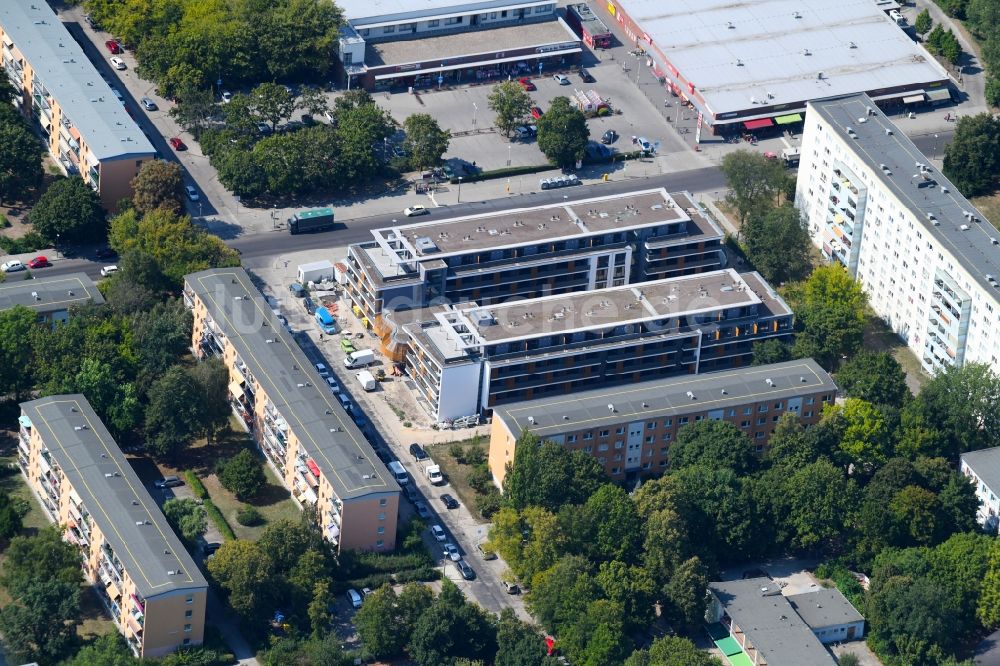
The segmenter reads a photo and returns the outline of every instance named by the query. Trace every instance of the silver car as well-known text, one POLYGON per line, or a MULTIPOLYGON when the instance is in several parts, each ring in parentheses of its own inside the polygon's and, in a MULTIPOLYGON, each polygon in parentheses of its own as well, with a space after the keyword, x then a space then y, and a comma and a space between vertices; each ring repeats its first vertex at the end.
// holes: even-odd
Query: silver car
POLYGON ((158 110, 157 104, 151 99, 147 97, 143 97, 140 99, 140 103, 145 110, 150 111, 154 111, 158 110))

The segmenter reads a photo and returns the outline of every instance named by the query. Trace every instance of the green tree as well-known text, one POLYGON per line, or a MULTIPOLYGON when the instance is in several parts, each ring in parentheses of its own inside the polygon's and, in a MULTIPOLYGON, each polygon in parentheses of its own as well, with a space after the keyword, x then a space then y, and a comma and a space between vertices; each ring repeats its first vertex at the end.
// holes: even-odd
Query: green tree
POLYGON ((600 598, 601 589, 592 573, 591 563, 585 558, 575 555, 565 555, 554 566, 534 576, 526 602, 529 609, 546 629, 558 633, 564 628, 573 625, 579 617, 584 615, 590 603, 600 598))
POLYGON ((42 145, 37 138, 13 109, 6 107, 0 114, 0 203, 6 203, 25 199, 31 191, 40 187, 43 181, 42 156, 44 151, 42 145))
POLYGON ((758 462, 754 452, 753 443, 746 434, 733 424, 726 421, 704 420, 679 428, 676 439, 669 449, 669 458, 671 469, 680 469, 691 466, 700 465, 715 468, 727 468, 742 476, 748 474, 756 469, 758 462))
POLYGON ((533 101, 526 91, 522 89, 517 81, 505 81, 494 86, 488 98, 489 107, 496 115, 494 122, 498 129, 503 133, 505 137, 509 137, 514 128, 521 123, 528 114, 533 101))
POLYGON ((503 484, 503 500, 505 506, 520 509, 530 506, 540 506, 554 512, 564 504, 582 504, 606 480, 603 470, 592 456, 578 451, 569 451, 563 447, 549 442, 539 442, 538 438, 526 431, 518 440, 513 461, 509 465, 503 484))
POLYGON ((162 207, 176 214, 183 212, 185 195, 183 171, 179 164, 162 160, 151 160, 144 163, 139 172, 131 182, 131 186, 133 191, 132 202, 138 212, 144 213, 157 208, 162 207))
POLYGON ((445 666, 456 663, 458 659, 491 659, 496 653, 496 631, 491 617, 477 605, 468 603, 455 585, 445 578, 441 592, 431 605, 417 620, 410 638, 408 649, 414 660, 421 666, 445 666))
POLYGON ((283 86, 275 83, 262 83, 253 89, 250 95, 251 102, 257 114, 270 124, 272 130, 276 130, 278 125, 291 117, 295 109, 295 100, 291 93, 283 86))
POLYGON ((506 607, 501 611, 497 624, 497 639, 498 649, 494 662, 495 666, 556 666, 557 662, 555 658, 547 656, 547 650, 541 636, 537 630, 521 621, 510 607, 506 607))
POLYGON ((537 140, 539 148, 553 165, 572 168, 582 158, 590 135, 584 114, 565 97, 560 96, 553 99, 548 110, 537 121, 537 140))
POLYGON ((789 201, 778 207, 769 209, 752 210, 740 228, 748 256, 756 269, 770 282, 777 283, 801 279, 807 275, 811 268, 811 256, 812 246, 804 219, 798 209, 789 201))
POLYGON ((928 33, 932 29, 933 22, 930 16, 929 10, 926 8, 919 12, 915 20, 914 26, 916 33, 922 37, 928 33))
POLYGON ((654 640, 648 650, 635 651, 625 662, 625 666, 722 666, 722 662, 706 652, 700 650, 688 639, 677 636, 664 636, 654 640))
POLYGON ((761 341, 754 341, 752 349, 752 365, 757 366, 785 362, 793 359, 790 346, 787 343, 775 338, 761 341))
POLYGON ((181 366, 174 366, 153 384, 149 391, 149 404, 146 411, 146 445, 149 450, 158 456, 171 457, 179 455, 203 429, 201 418, 199 400, 201 396, 200 388, 192 377, 181 366))
POLYGON ((273 598, 278 592, 274 575, 274 563, 268 552, 257 542, 237 540, 225 542, 208 563, 208 571, 225 591, 230 605, 245 620, 261 621, 273 611, 273 598))
POLYGON ((780 161, 766 158, 760 153, 744 150, 739 150, 724 156, 721 168, 726 179, 729 190, 725 201, 736 211, 741 230, 752 214, 762 215, 775 206, 778 198, 784 187, 787 177, 780 161))
POLYGON ((845 478, 842 471, 826 460, 820 460, 802 467, 789 477, 783 487, 784 501, 787 506, 787 524, 791 532, 791 544, 793 548, 808 551, 835 551, 851 526, 848 521, 857 503, 855 486, 845 478))
POLYGON ((900 365, 890 353, 862 351, 842 365, 836 375, 837 383, 847 396, 857 398, 878 405, 888 405, 899 408, 911 395, 906 384, 906 376, 900 365))
POLYGON ((1000 626, 1000 540, 993 540, 989 547, 988 556, 988 566, 985 575, 982 580, 981 594, 977 606, 976 613, 977 617, 984 627, 988 629, 1000 626))
POLYGON ((944 654, 951 653, 961 633, 962 621, 943 583, 924 577, 913 579, 907 576, 896 576, 877 586, 873 582, 867 614, 871 631, 870 640, 876 645, 883 646, 891 654, 898 656, 902 663, 939 663, 944 654))
POLYGON ((48 581, 55 581, 77 587, 84 582, 79 564, 79 555, 75 547, 63 540, 61 531, 55 527, 48 527, 40 530, 33 536, 22 535, 12 538, 5 554, 5 561, 0 583, 12 597, 20 597, 27 586, 48 581))
POLYGON ((6 650, 27 660, 51 663, 66 655, 76 642, 76 627, 80 621, 80 585, 54 580, 44 580, 21 585, 13 600, 0 610, 0 630, 3 634, 6 650))
POLYGON ((827 405, 824 410, 823 420, 839 430, 841 439, 839 448, 841 457, 846 466, 852 464, 860 467, 859 471, 872 470, 885 463, 891 452, 891 434, 883 413, 877 407, 866 401, 855 398, 848 398, 840 405, 827 405))
MULTIPOLYGON (((145 385, 152 384, 166 372, 176 360, 186 352, 191 343, 193 317, 180 299, 173 298, 163 302, 158 302, 148 310, 136 313, 129 319, 132 333, 132 346, 136 355, 139 380, 145 385)), ((126 266, 122 271, 127 272, 131 270, 131 266, 126 266)))
POLYGON ((218 463, 217 472, 220 482, 239 499, 244 501, 255 496, 267 484, 259 459, 248 449, 243 449, 233 456, 218 463))
MULTIPOLYGON (((264 120, 263 114, 258 111, 254 98, 250 95, 237 93, 233 95, 231 101, 222 107, 226 128, 242 135, 255 135, 258 131, 257 125, 264 120)), ((288 93, 282 88, 282 92, 288 93)))
POLYGON ((104 238, 107 233, 105 218, 98 196, 91 187, 79 177, 57 179, 51 183, 30 212, 29 219, 35 230, 50 242, 59 243, 92 242, 104 238))
POLYGON ((219 174, 220 182, 234 194, 249 199, 253 199, 263 194, 267 189, 267 180, 254 153, 242 150, 233 149, 225 151, 217 160, 213 158, 212 162, 219 174))
POLYGON ((21 508, 10 496, 7 492, 0 491, 0 547, 5 542, 19 533, 23 526, 22 520, 23 516, 21 508))
POLYGON ((313 116, 324 116, 329 110, 329 104, 326 96, 321 88, 313 86, 309 86, 304 88, 297 102, 296 107, 313 116))
POLYGON ((170 115, 186 130, 192 133, 198 139, 219 111, 211 89, 188 84, 177 91, 177 103, 169 111, 170 115))
POLYGON ((189 371, 191 375, 197 383, 202 393, 202 398, 200 402, 200 420, 204 426, 206 435, 209 441, 214 440, 218 433, 228 428, 231 411, 229 400, 229 377, 228 370, 221 360, 213 357, 200 362, 189 371))
POLYGON ((941 55, 952 65, 956 65, 961 58, 963 51, 957 38, 949 28, 944 34, 941 41, 940 50, 941 55))
POLYGON ((596 577, 605 598, 609 600, 622 609, 622 618, 627 632, 640 631, 647 627, 653 619, 654 613, 653 603, 658 594, 657 583, 643 567, 630 565, 620 561, 602 562, 596 577))
POLYGON ((34 352, 31 333, 38 328, 36 313, 23 305, 16 305, 8 309, 0 310, 0 386, 4 393, 13 393, 15 399, 19 399, 32 384, 34 352))
POLYGON ((992 447, 1000 440, 1000 380, 986 364, 968 363, 961 367, 949 367, 939 373, 923 387, 912 404, 913 415, 923 423, 928 424, 938 432, 945 448, 940 454, 954 459, 962 452, 992 447))
POLYGON ((990 193, 996 188, 1000 178, 1000 119, 995 118, 990 112, 959 118, 953 140, 946 146, 943 167, 943 172, 959 189, 967 198, 990 193))
POLYGON ((331 622, 330 601, 331 603, 330 584, 329 580, 317 580, 314 586, 312 599, 309 602, 307 610, 313 637, 320 638, 327 632, 331 622))
POLYGON ((403 123, 403 128, 405 132, 404 147, 409 153, 411 166, 417 169, 421 169, 439 164, 444 154, 448 149, 451 135, 449 131, 441 129, 436 120, 429 114, 419 113, 408 116, 403 123))
POLYGON ((621 487, 611 484, 604 484, 589 497, 582 508, 591 534, 591 553, 599 559, 632 562, 637 555, 642 533, 641 521, 634 502, 621 487))
POLYGON ((596 600, 588 605, 584 613, 577 618, 575 622, 560 631, 561 647, 572 663, 587 666, 598 666, 622 663, 632 648, 632 643, 625 633, 621 607, 607 600, 596 600))
MULTIPOLYGON (((398 598, 390 585, 384 585, 365 598, 363 605, 354 616, 354 624, 367 654, 378 659, 389 659, 400 656, 409 640, 410 634, 399 626, 398 598)), ((411 626, 406 628, 413 630, 411 626)))
POLYGON ((396 129, 396 124, 389 113, 374 103, 366 103, 353 108, 341 108, 336 115, 337 122, 335 132, 339 147, 339 154, 336 160, 337 170, 342 182, 359 181, 367 181, 379 172, 381 164, 375 151, 375 146, 383 143, 384 139, 392 135, 396 129))
POLYGON ((669 605, 667 613, 672 623, 692 630, 704 623, 708 580, 708 573, 706 568, 698 557, 693 557, 679 564, 662 591, 669 605))
POLYGON ((860 286, 842 267, 832 265, 818 267, 805 282, 793 289, 790 295, 797 318, 802 329, 796 340, 794 351, 797 357, 812 356, 827 369, 834 368, 842 357, 850 357, 861 348, 866 320, 866 310, 867 298, 860 286))
POLYGON ((206 514, 204 508, 193 499, 189 498, 173 498, 166 501, 163 505, 163 513, 174 528, 182 538, 190 543, 195 542, 207 529, 206 514))

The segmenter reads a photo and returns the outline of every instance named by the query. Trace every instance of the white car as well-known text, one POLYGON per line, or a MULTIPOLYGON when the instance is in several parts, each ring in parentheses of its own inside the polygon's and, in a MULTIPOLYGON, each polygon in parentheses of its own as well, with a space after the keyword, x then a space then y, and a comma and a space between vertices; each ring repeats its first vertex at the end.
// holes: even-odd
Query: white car
POLYGON ((650 141, 643 137, 639 137, 636 139, 636 143, 642 151, 647 152, 653 152, 654 148, 650 141))
POLYGON ((569 85, 570 81, 565 75, 561 74, 557 74, 552 78, 560 85, 569 85))
POLYGON ((223 91, 221 94, 221 100, 223 104, 228 103, 231 101, 232 97, 232 93, 228 91, 223 91))
POLYGON ((353 589, 349 589, 346 594, 348 600, 354 609, 360 609, 363 603, 363 599, 360 593, 353 589))
POLYGON ((331 377, 325 377, 326 381, 331 391, 334 395, 338 395, 340 392, 340 388, 338 383, 331 377))
POLYGON ((195 187, 188 185, 185 188, 186 194, 189 200, 193 202, 199 201, 200 197, 195 187))
POLYGON ((107 277, 117 272, 119 268, 115 265, 104 266, 100 271, 101 277, 107 277))
POLYGON ((330 376, 327 367, 322 363, 315 363, 315 367, 317 371, 322 378, 327 378, 330 376))
POLYGON ((127 67, 123 60, 117 56, 113 56, 109 59, 112 65, 116 70, 125 70, 127 67))
POLYGON ((446 543, 443 548, 443 552, 446 559, 450 559, 452 561, 457 562, 462 559, 460 554, 457 548, 454 544, 450 543, 446 543))
POLYGON ((436 541, 440 542, 444 542, 446 539, 446 533, 440 525, 435 525, 431 526, 430 530, 432 535, 436 541))
POLYGON ((5 273, 15 272, 19 271, 26 270, 26 268, 22 262, 18 260, 10 260, 0 265, 0 270, 5 273))
POLYGON ((421 205, 416 205, 405 208, 403 212, 406 217, 418 216, 420 215, 429 214, 430 210, 425 207, 421 205))

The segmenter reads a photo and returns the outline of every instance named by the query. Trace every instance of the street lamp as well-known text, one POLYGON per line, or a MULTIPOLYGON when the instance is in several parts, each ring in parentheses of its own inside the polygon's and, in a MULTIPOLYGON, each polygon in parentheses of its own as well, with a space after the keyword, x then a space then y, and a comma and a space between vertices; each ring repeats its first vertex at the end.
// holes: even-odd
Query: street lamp
POLYGON ((476 103, 477 102, 472 102, 472 103, 474 110, 472 123, 473 129, 475 129, 477 125, 477 117, 478 107, 476 103))
POLYGON ((460 203, 461 189, 462 180, 462 176, 458 176, 458 186, 457 203, 460 203))
POLYGON ((509 142, 508 145, 508 153, 507 166, 510 167, 511 165, 511 150, 512 146, 509 142))

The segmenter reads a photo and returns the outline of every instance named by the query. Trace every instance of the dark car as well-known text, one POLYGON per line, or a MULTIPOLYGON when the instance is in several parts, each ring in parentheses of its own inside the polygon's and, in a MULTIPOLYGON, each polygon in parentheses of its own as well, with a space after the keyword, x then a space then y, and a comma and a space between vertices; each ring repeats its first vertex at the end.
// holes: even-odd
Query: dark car
POLYGON ((609 129, 602 134, 601 139, 601 144, 609 145, 615 142, 619 136, 615 130, 609 129))
POLYGON ((310 114, 302 114, 301 121, 303 125, 310 126, 315 125, 315 121, 314 117, 310 114))
POLYGON ((306 297, 307 293, 303 286, 297 282, 293 282, 293 283, 289 285, 289 290, 295 297, 302 298, 306 297))
POLYGON ((467 580, 471 580, 475 579, 476 575, 473 569, 463 560, 459 560, 456 565, 463 577, 467 580))
POLYGON ((313 315, 315 314, 316 308, 315 304, 311 298, 307 296, 304 299, 303 303, 306 310, 308 314, 313 315))
POLYGON ((591 83, 595 81, 594 77, 590 74, 588 70, 581 68, 579 71, 579 73, 581 80, 587 83, 591 83))
POLYGON ((418 443, 412 443, 409 448, 410 453, 417 462, 421 461, 426 460, 430 457, 428 455, 422 448, 418 443))
POLYGON ((113 259, 118 256, 117 252, 111 248, 99 248, 95 253, 95 257, 98 259, 113 259))
POLYGON ((457 500, 449 494, 443 494, 440 498, 448 510, 459 508, 459 504, 457 500))
POLYGON ((220 548, 222 544, 217 542, 208 543, 204 546, 203 551, 207 555, 214 553, 220 548))

